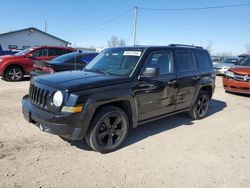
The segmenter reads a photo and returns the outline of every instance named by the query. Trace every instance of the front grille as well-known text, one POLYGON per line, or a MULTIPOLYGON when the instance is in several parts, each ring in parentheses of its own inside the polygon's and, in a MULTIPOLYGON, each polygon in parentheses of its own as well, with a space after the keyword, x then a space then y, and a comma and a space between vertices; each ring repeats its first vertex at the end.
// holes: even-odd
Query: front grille
POLYGON ((29 97, 31 101, 31 102, 41 107, 46 108, 47 108, 47 100, 49 95, 49 91, 46 90, 38 87, 31 84, 30 86, 29 93, 29 97))
POLYGON ((234 75, 235 80, 244 81, 248 82, 246 81, 250 80, 250 76, 249 75, 245 75, 235 74, 234 75))

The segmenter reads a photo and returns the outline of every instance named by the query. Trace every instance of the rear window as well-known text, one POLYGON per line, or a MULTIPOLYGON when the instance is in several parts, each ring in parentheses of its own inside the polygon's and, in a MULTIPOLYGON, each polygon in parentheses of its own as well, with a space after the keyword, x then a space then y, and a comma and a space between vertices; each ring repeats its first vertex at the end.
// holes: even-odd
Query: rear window
POLYGON ((210 58, 207 52, 203 51, 197 51, 195 52, 196 56, 197 62, 198 65, 201 70, 207 69, 211 69, 212 67, 211 63, 210 58))
POLYGON ((196 65, 194 56, 193 52, 189 51, 177 51, 176 54, 178 68, 178 72, 187 72, 196 70, 196 65))

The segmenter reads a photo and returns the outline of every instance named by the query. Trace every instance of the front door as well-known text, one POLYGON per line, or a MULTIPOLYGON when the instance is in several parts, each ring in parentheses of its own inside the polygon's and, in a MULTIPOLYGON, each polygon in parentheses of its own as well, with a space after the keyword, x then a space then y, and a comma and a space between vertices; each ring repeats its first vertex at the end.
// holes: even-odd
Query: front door
POLYGON ((175 107, 175 95, 176 90, 175 86, 176 78, 173 56, 171 51, 153 51, 149 56, 144 66, 143 71, 146 68, 158 68, 160 72, 159 76, 155 78, 143 78, 139 80, 134 88, 136 98, 137 102, 138 110, 139 121, 141 121, 173 112, 175 107))

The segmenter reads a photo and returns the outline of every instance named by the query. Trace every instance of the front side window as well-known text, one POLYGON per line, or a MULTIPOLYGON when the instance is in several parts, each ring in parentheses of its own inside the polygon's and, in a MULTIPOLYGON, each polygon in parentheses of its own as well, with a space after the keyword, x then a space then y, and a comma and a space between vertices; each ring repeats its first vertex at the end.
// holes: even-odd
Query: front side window
POLYGON ((123 49, 119 48, 115 49, 110 48, 112 49, 107 49, 103 51, 97 56, 86 66, 85 71, 100 72, 108 75, 129 76, 132 72, 135 67, 141 56, 143 51, 138 49, 134 50, 134 49, 123 49))
POLYGON ((177 63, 178 67, 178 71, 181 72, 187 72, 196 70, 196 65, 194 56, 193 52, 185 51, 177 51, 176 54, 177 63))
POLYGON ((37 49, 39 50, 35 50, 32 54, 33 57, 37 57, 48 56, 48 49, 37 49))
POLYGON ((173 57, 171 52, 155 52, 151 53, 144 67, 144 69, 147 68, 158 68, 160 72, 160 75, 169 74, 169 73, 173 73, 174 71, 173 57))

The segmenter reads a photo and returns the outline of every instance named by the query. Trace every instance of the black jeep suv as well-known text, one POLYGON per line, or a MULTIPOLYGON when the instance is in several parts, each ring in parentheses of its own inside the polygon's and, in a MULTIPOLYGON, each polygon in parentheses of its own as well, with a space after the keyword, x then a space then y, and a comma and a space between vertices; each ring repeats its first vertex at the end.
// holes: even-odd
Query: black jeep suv
POLYGON ((118 148, 125 140, 130 130, 141 124, 181 112, 187 111, 192 118, 199 119, 205 117, 215 86, 215 76, 210 56, 208 52, 200 47, 184 45, 172 45, 166 46, 140 46, 113 48, 106 49, 90 62, 83 71, 71 71, 49 75, 35 77, 30 84, 29 94, 23 97, 22 104, 25 119, 39 127, 43 131, 58 135, 73 140, 80 140, 84 138, 89 146, 95 150, 104 153, 110 152, 118 148))

